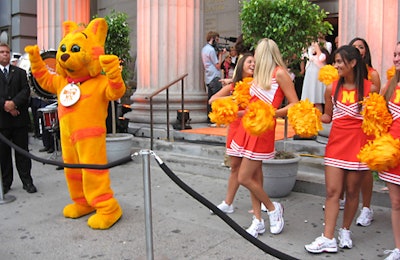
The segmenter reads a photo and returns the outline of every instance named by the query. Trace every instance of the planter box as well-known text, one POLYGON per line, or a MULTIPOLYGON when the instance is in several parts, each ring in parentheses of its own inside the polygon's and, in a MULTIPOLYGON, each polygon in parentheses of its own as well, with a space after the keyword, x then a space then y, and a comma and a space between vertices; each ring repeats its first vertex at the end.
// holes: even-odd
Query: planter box
POLYGON ((112 136, 112 134, 107 134, 106 138, 106 142, 107 158, 108 162, 116 161, 117 160, 127 156, 131 154, 132 145, 133 141, 133 136, 132 134, 124 133, 118 133, 114 135, 116 136, 112 136))
POLYGON ((299 164, 300 159, 301 159, 299 155, 295 155, 295 158, 285 159, 274 159, 263 161, 263 167, 264 182, 263 186, 265 191, 271 198, 275 198, 284 197, 289 195, 294 186, 296 181, 299 164))

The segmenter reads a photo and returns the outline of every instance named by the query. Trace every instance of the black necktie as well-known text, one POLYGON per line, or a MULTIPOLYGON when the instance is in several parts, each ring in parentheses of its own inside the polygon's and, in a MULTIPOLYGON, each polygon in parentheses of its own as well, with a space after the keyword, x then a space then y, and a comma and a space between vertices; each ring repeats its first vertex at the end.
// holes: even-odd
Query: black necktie
POLYGON ((3 71, 4 74, 6 79, 8 79, 8 73, 7 68, 4 68, 3 71))

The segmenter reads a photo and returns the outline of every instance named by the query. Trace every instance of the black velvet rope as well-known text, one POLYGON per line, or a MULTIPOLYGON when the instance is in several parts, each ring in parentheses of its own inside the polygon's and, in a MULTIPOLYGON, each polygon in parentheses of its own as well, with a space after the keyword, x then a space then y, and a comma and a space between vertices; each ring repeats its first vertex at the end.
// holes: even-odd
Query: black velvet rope
POLYGON ((298 259, 293 257, 275 249, 267 245, 258 239, 251 235, 233 220, 212 203, 201 195, 195 191, 186 184, 175 175, 161 159, 157 158, 156 159, 157 162, 162 169, 168 176, 174 182, 187 193, 202 204, 211 210, 227 224, 240 235, 254 245, 266 253, 271 255, 280 259, 294 260, 298 259))
POLYGON ((97 164, 73 164, 65 163, 48 159, 45 159, 41 157, 36 156, 16 145, 9 140, 2 134, 0 132, 0 140, 9 146, 13 148, 17 152, 29 158, 42 163, 44 164, 48 164, 68 168, 73 168, 96 169, 108 169, 128 162, 132 160, 132 159, 131 155, 122 158, 106 164, 101 165, 97 164))

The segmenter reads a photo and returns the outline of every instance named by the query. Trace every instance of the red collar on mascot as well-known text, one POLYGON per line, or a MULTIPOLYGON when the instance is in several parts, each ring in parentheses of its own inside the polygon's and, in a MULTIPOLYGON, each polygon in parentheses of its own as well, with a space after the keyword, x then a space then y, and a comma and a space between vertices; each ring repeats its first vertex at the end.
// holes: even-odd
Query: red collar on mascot
POLYGON ((67 77, 68 84, 69 83, 81 83, 92 78, 89 74, 88 76, 81 77, 79 78, 75 78, 67 77))

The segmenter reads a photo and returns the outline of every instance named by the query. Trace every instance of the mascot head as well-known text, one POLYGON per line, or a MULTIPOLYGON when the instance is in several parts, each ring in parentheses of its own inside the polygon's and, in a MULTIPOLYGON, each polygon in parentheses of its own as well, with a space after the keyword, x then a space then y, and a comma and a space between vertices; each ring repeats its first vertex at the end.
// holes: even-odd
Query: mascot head
POLYGON ((75 22, 69 21, 63 23, 64 36, 59 45, 56 57, 57 62, 56 67, 56 72, 60 75, 74 79, 89 77, 87 76, 94 77, 100 74, 101 68, 99 61, 99 56, 104 54, 104 47, 108 29, 106 21, 104 18, 96 18, 90 22, 88 26, 84 29, 78 26, 75 22))

